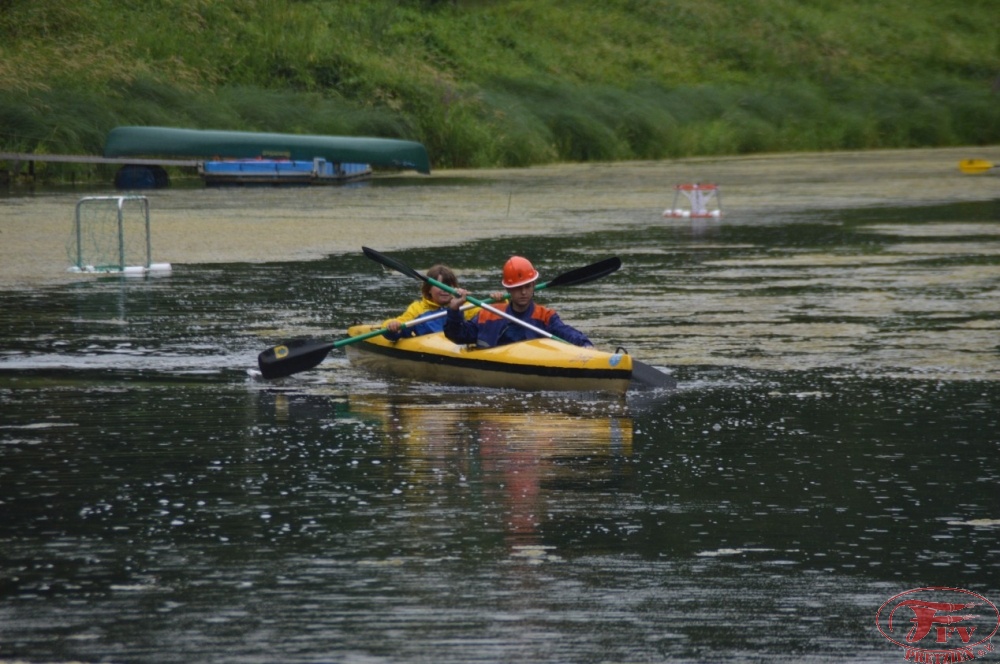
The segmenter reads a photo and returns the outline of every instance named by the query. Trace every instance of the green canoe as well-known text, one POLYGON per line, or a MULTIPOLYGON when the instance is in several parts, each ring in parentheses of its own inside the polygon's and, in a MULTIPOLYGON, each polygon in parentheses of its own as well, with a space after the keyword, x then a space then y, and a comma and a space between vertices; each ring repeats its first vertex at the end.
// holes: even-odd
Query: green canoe
POLYGON ((319 156, 333 163, 365 163, 377 166, 416 170, 421 173, 430 173, 430 164, 426 150, 421 143, 403 140, 365 137, 351 137, 186 129, 162 127, 120 126, 110 131, 106 139, 104 157, 161 156, 215 159, 242 159, 262 157, 279 158, 310 162, 319 156))

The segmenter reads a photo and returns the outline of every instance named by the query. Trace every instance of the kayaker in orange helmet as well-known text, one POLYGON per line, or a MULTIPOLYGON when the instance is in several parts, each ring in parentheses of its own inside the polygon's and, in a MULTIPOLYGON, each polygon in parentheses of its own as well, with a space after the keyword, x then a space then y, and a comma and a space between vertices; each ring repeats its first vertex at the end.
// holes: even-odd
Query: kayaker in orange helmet
MULTIPOLYGON (((534 302, 533 297, 539 274, 528 259, 520 256, 513 256, 503 266, 502 283, 509 296, 509 303, 498 303, 493 307, 578 346, 593 347, 592 342, 581 332, 561 321, 557 312, 534 302)), ((463 318, 460 308, 466 301, 467 290, 457 288, 458 296, 451 298, 444 328, 445 336, 455 343, 491 347, 541 337, 535 332, 483 308, 468 322, 463 318)))

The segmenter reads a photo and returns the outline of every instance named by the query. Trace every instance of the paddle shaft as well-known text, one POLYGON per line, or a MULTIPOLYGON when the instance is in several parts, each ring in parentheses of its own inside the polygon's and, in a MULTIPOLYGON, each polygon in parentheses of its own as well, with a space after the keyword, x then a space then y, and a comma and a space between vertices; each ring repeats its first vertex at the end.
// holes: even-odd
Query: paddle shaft
MULTIPOLYGON (((425 315, 411 321, 421 323, 443 317, 447 315, 447 306, 438 311, 425 315)), ((477 304, 473 298, 467 298, 470 302, 459 309, 464 312, 469 309, 483 305, 477 304)), ((549 282, 545 282, 536 286, 536 290, 540 290, 552 285, 559 285, 554 283, 559 277, 549 282)), ((488 299, 483 301, 483 304, 490 304, 497 300, 488 299)), ((438 285, 434 280, 428 277, 429 282, 436 286, 438 285)), ((365 339, 371 336, 375 336, 375 333, 363 335, 365 339)), ((388 328, 381 328, 378 333, 384 332, 388 328)), ((406 327, 405 321, 402 327, 406 327)), ((446 287, 441 290, 447 290, 446 287)), ((342 340, 346 342, 350 340, 342 340)))
MULTIPOLYGON (((379 328, 359 335, 331 342, 308 339, 291 340, 265 350, 258 355, 258 366, 263 378, 278 378, 308 370, 320 364, 333 349, 366 340, 384 334, 389 328, 379 328)), ((464 309, 472 308, 476 305, 468 304, 464 309)), ((442 310, 441 315, 447 313, 442 310)))
MULTIPOLYGON (((465 295, 466 299, 476 305, 510 321, 520 325, 532 331, 541 336, 567 343, 568 342, 546 331, 516 317, 493 307, 484 301, 465 295)), ((457 290, 445 284, 425 275, 421 277, 431 284, 456 296, 461 297, 457 290)))

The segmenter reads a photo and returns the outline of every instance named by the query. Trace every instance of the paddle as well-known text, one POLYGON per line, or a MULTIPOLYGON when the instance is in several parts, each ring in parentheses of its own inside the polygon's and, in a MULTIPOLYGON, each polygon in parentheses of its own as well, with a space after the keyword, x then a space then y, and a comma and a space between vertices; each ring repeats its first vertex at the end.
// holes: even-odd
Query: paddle
MULTIPOLYGON (((373 260, 414 278, 428 283, 454 295, 459 296, 458 290, 420 273, 406 264, 367 247, 362 247, 364 254, 373 260)), ((495 314, 530 330, 541 336, 569 343, 546 331, 507 313, 491 306, 486 302, 467 295, 466 300, 495 314)))
MULTIPOLYGON (((263 377, 268 379, 284 377, 314 368, 324 360, 331 350, 383 334, 388 328, 383 328, 333 342, 311 339, 299 339, 289 341, 261 352, 258 357, 258 365, 263 377)), ((621 260, 615 257, 607 259, 563 273, 549 281, 538 285, 535 289, 562 287, 583 284, 606 276, 618 270, 621 266, 621 260)), ((421 322, 445 316, 447 312, 443 310, 418 319, 421 322)), ((467 305, 463 309, 470 308, 476 305, 467 305)))
POLYGON ((974 174, 984 173, 989 170, 996 167, 996 165, 989 161, 981 159, 967 159, 959 162, 959 168, 963 173, 974 174))
MULTIPOLYGON (((632 358, 633 371, 632 376, 632 384, 638 389, 674 389, 677 385, 677 380, 649 365, 632 358)), ((366 256, 384 265, 416 279, 425 281, 446 291, 457 295, 457 291, 450 287, 420 273, 400 261, 396 260, 367 247, 361 247, 366 256)), ((531 330, 544 337, 565 341, 545 331, 515 317, 509 315, 467 295, 467 300, 531 330)), ((620 267, 620 259, 607 259, 617 261, 620 267)))
POLYGON ((632 362, 633 368, 631 386, 637 389, 675 389, 677 386, 677 380, 673 377, 664 373, 650 365, 639 361, 633 358, 632 362))

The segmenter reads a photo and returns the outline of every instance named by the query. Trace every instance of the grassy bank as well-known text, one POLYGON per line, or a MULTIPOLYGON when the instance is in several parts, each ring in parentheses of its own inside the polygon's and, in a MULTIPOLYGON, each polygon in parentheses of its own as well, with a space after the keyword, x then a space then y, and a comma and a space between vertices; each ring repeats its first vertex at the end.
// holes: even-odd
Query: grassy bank
MULTIPOLYGON (((995 27, 1000 16, 994 0, 969 0, 945 9, 935 0, 752 0, 516 0, 440 2, 282 0, 92 0, 86 4, 49 0, 0 0, 0 150, 60 153, 100 153, 108 129, 129 124, 408 138, 426 144, 435 167, 523 166, 560 160, 610 160, 787 151, 919 147, 1000 143, 1000 38, 995 27)), ((55 167, 81 178, 93 167, 55 167)))

